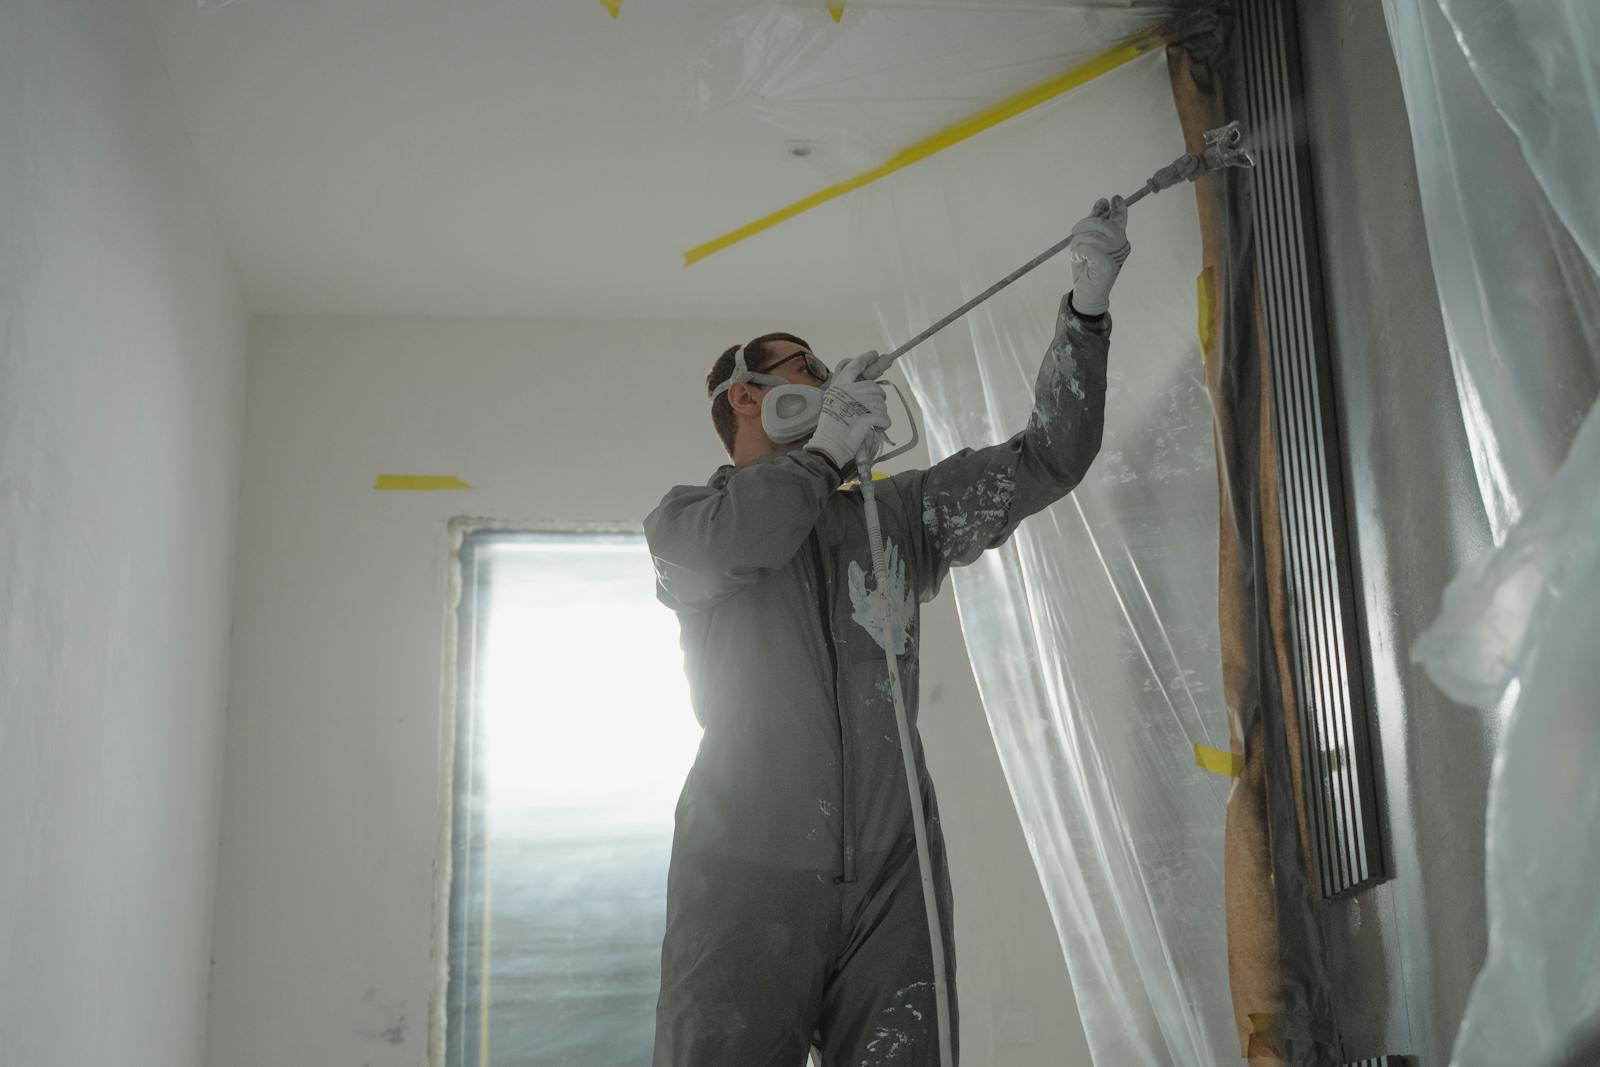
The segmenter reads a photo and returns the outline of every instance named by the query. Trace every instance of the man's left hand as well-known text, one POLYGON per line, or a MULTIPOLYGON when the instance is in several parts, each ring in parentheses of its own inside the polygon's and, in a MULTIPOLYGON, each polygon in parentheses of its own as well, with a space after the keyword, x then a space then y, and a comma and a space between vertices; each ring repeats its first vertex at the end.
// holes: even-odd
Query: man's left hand
POLYGON ((1105 313, 1109 306, 1109 293, 1131 249, 1126 233, 1127 210, 1122 197, 1118 196, 1109 201, 1102 199, 1096 202, 1091 213, 1074 226, 1069 251, 1073 272, 1072 306, 1083 315, 1097 316, 1105 313))

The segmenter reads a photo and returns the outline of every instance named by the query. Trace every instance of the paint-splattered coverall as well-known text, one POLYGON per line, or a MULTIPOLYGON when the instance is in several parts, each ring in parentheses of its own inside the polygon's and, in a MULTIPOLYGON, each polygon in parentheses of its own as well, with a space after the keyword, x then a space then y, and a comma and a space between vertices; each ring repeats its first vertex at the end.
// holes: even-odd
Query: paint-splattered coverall
MULTIPOLYGON (((931 955, 906 783, 881 636, 867 593, 874 588, 860 490, 840 490, 834 468, 820 455, 798 450, 775 454, 744 468, 722 467, 704 487, 676 486, 645 521, 662 600, 679 614, 688 679, 704 737, 676 810, 654 1059, 655 1067, 801 1067, 809 1042, 819 1033, 824 1065, 937 1065, 938 1057, 931 955)), ((959 452, 927 470, 903 473, 876 483, 894 596, 905 612, 905 629, 894 633, 908 710, 916 721, 920 602, 934 597, 949 566, 966 564, 1079 483, 1100 446, 1110 319, 1084 321, 1063 298, 1054 339, 1037 379, 1035 405, 1026 429, 1001 445, 959 452)), ((952 987, 955 976, 949 881, 933 788, 917 738, 916 766, 926 809, 952 987)))

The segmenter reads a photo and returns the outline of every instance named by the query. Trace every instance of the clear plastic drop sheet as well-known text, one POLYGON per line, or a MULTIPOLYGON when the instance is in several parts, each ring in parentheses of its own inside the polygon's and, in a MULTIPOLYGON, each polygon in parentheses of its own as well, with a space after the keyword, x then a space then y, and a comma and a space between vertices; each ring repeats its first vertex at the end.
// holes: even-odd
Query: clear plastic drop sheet
POLYGON ((1165 18, 1177 5, 1116 0, 845 0, 837 23, 823 0, 756 3, 698 0, 706 43, 696 64, 691 103, 702 110, 729 110, 758 117, 816 146, 808 160, 827 181, 843 178, 879 164, 896 152, 986 107, 1077 66, 1165 18))
MULTIPOLYGON (((1229 748, 1218 626, 1218 492, 1212 421, 1197 330, 1196 277, 1202 266, 1194 193, 1182 188, 1144 201, 1131 211, 1132 253, 1113 294, 1108 410, 1103 449, 1085 482, 1069 497, 1025 522, 1009 543, 953 574, 963 630, 1001 760, 1049 901, 1095 1063, 1111 1065, 1215 1065, 1239 1060, 1228 978, 1223 899, 1223 814, 1230 782, 1196 766, 1194 745, 1229 748)), ((898 343, 1059 239, 1099 196, 1129 191, 1185 150, 1164 57, 1155 53, 868 189, 858 201, 860 252, 888 345, 898 343)), ((900 361, 924 415, 933 457, 1004 439, 1024 426, 1061 297, 1071 286, 1070 264, 1063 254, 900 361)))
POLYGON ((1498 548, 1466 566, 1445 592, 1443 612, 1412 650, 1437 684, 1476 713, 1507 716, 1492 770, 1487 820, 1488 956, 1470 998, 1451 1061, 1460 1067, 1591 1063, 1600 1026, 1600 909, 1594 905, 1600 876, 1600 656, 1600 409, 1595 403, 1600 370, 1600 226, 1600 7, 1569 0, 1384 0, 1407 103, 1434 268, 1463 407, 1498 548))
POLYGON ((1557 0, 1509 3, 1503 0, 1445 5, 1471 17, 1496 68, 1505 71, 1502 95, 1526 101, 1544 127, 1587 110, 1588 133, 1563 151, 1557 171, 1578 184, 1551 186, 1523 157, 1516 134, 1503 123, 1485 124, 1484 86, 1462 56, 1455 28, 1437 0, 1384 0, 1406 100, 1433 266, 1475 467, 1494 538, 1498 543, 1558 467, 1594 396, 1595 362, 1591 359, 1532 357, 1534 350, 1551 355, 1593 331, 1594 304, 1573 303, 1585 285, 1570 220, 1586 217, 1593 229, 1599 161, 1593 158, 1594 105, 1576 90, 1585 64, 1593 78, 1593 55, 1583 58, 1583 36, 1562 42, 1562 34, 1587 34, 1587 51, 1600 48, 1593 25, 1600 16, 1593 5, 1568 4, 1569 23, 1558 27, 1557 0), (1554 46, 1574 69, 1548 85, 1526 81, 1533 68, 1511 73, 1542 45, 1554 46), (1536 21, 1543 41, 1526 37, 1536 21), (1565 201, 1552 211, 1551 189, 1565 201))
POLYGON ((1600 1036, 1600 913, 1596 903, 1600 877, 1600 656, 1595 655, 1600 626, 1600 415, 1600 408, 1586 422, 1565 465, 1499 548, 1471 564, 1447 589, 1444 612, 1419 645, 1432 675, 1453 695, 1492 712, 1504 688, 1510 711, 1493 766, 1487 820, 1487 891, 1489 950, 1457 1038, 1452 1063, 1460 1067, 1594 1063, 1572 1058, 1583 1044, 1600 1036))

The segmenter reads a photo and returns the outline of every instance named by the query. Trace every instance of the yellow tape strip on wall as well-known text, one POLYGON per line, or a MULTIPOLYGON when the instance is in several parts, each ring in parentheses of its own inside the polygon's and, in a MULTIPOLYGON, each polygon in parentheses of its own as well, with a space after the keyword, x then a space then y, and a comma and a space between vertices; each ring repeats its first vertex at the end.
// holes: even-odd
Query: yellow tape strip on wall
POLYGON ((1212 748, 1196 744, 1194 748, 1196 765, 1209 772, 1236 778, 1242 773, 1244 758, 1229 751, 1212 748))
POLYGON ((492 882, 489 876, 489 838, 484 834, 481 861, 483 865, 483 893, 484 899, 481 937, 479 1027, 479 1067, 491 1067, 490 1014, 492 1006, 491 987, 492 962, 491 951, 492 938, 491 907, 492 882))
POLYGON ((943 150, 1070 91, 1141 56, 1162 42, 1158 31, 1152 27, 1092 59, 1000 103, 991 106, 907 148, 876 168, 831 186, 764 217, 685 252, 685 267, 812 209, 930 157, 943 150))
POLYGON ((377 476, 373 489, 383 491, 427 491, 468 490, 476 488, 453 475, 416 475, 385 474, 377 476))

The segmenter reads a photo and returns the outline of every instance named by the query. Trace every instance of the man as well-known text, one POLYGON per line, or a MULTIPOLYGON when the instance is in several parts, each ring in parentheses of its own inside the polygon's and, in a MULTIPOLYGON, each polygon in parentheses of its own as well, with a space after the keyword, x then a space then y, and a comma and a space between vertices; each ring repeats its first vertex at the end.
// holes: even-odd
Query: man
MULTIPOLYGON (((1079 483, 1100 447, 1106 381, 1109 290, 1129 250, 1121 199, 1101 202, 1073 230, 1074 289, 1061 302, 1055 335, 1037 379, 1028 427, 1004 443, 958 453, 926 470, 899 474, 876 485, 894 600, 904 617, 886 628, 876 613, 861 493, 843 484, 862 444, 889 427, 884 391, 873 378, 876 353, 846 361, 832 374, 798 336, 772 333, 721 355, 708 378, 714 424, 732 460, 703 487, 676 486, 644 522, 662 601, 677 612, 696 714, 705 733, 676 810, 654 1067, 800 1067, 814 1042, 826 1065, 924 1067, 939 1064, 932 959, 906 781, 884 655, 886 641, 898 655, 908 713, 916 720, 920 604, 934 597, 949 567, 968 563, 1079 483), (822 388, 814 433, 787 443, 790 418, 822 388)), ((955 978, 949 882, 935 799, 917 739, 915 762, 928 825, 949 981, 955 978)))

